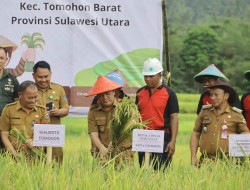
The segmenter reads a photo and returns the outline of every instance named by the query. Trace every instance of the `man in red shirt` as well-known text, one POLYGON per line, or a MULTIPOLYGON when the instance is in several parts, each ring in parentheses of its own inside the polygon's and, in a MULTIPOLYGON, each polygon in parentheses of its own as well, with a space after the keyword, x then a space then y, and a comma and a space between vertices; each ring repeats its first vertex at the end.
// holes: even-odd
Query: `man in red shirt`
MULTIPOLYGON (((176 139, 178 131, 178 117, 179 109, 178 100, 175 92, 166 85, 162 83, 162 74, 163 68, 161 63, 158 59, 154 58, 153 59, 149 59, 144 62, 144 68, 142 72, 146 85, 137 91, 136 102, 138 106, 140 114, 141 114, 142 120, 147 122, 147 129, 152 130, 162 130, 165 132, 164 137, 164 146, 163 153, 151 153, 151 160, 155 161, 153 164, 155 170, 156 170, 162 167, 166 168, 169 164, 175 151, 175 147, 176 139)), ((139 152, 139 161, 141 167, 145 156, 144 152, 139 152)))
MULTIPOLYGON (((245 118, 247 123, 247 126, 250 130, 250 92, 248 92, 244 94, 243 95, 241 99, 241 105, 243 110, 243 114, 245 118)), ((245 72, 244 75, 246 79, 250 81, 250 70, 249 70, 245 72)))

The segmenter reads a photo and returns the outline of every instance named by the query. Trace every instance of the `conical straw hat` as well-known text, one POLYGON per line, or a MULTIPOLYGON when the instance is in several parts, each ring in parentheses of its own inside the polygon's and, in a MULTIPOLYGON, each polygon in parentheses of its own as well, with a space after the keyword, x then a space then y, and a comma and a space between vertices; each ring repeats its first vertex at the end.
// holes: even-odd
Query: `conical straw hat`
POLYGON ((115 70, 112 72, 106 75, 107 78, 123 86, 127 86, 127 82, 123 76, 120 70, 118 69, 116 70, 115 70))
POLYGON ((5 37, 1 35, 0 36, 0 47, 2 47, 6 49, 9 55, 10 58, 12 54, 12 52, 16 50, 18 46, 14 43, 5 37))
POLYGON ((87 97, 94 95, 100 94, 106 92, 114 90, 122 87, 123 86, 111 80, 104 76, 99 76, 97 79, 97 80, 86 96, 87 97))
POLYGON ((203 82, 203 78, 206 77, 216 77, 221 78, 228 81, 230 80, 213 64, 212 64, 210 65, 206 68, 196 75, 194 76, 194 80, 199 83, 202 83, 203 82))

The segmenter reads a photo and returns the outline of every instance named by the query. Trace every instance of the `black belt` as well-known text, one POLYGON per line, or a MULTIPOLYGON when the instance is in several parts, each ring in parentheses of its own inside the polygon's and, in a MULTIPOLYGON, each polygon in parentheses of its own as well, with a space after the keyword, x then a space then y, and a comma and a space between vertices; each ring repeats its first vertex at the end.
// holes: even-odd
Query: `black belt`
POLYGON ((164 128, 160 129, 153 129, 156 130, 164 131, 165 134, 170 134, 170 129, 168 128, 164 128))

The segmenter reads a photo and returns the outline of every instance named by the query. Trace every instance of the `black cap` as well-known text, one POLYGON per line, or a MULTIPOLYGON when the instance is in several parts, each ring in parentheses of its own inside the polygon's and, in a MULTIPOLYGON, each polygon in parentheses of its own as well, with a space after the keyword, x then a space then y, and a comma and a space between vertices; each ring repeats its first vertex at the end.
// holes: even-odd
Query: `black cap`
POLYGON ((250 70, 247 70, 244 74, 245 78, 250 81, 250 70))

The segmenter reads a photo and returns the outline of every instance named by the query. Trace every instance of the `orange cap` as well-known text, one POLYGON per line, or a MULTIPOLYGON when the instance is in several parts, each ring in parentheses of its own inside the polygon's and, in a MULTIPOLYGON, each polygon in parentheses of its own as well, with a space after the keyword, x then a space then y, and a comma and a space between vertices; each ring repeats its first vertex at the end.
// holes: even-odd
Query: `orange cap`
POLYGON ((119 83, 114 82, 106 77, 102 76, 99 76, 97 79, 97 80, 86 96, 87 97, 94 95, 100 94, 106 92, 114 90, 120 88, 122 88, 122 85, 118 84, 119 83))

